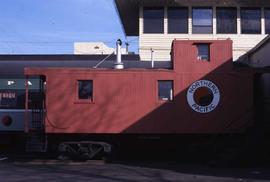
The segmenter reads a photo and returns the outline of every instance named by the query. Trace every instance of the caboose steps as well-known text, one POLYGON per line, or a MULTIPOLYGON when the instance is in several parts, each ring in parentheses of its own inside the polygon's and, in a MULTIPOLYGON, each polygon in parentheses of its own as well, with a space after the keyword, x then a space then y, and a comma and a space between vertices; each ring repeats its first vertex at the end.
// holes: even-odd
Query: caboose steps
POLYGON ((25 149, 26 152, 46 152, 47 150, 47 136, 43 133, 36 133, 32 132, 27 135, 25 149))

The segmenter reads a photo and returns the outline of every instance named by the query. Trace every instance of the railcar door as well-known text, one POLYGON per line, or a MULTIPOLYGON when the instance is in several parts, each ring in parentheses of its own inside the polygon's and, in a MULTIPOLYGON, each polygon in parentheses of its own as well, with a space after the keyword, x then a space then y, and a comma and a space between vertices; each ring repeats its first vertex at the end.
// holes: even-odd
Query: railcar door
POLYGON ((269 145, 270 133, 270 73, 266 72, 261 72, 260 70, 255 74, 254 91, 254 124, 250 131, 251 131, 249 136, 250 148, 249 152, 253 155, 260 155, 261 152, 265 154, 266 151, 270 151, 269 145))
POLYGON ((260 104, 257 108, 261 110, 259 111, 257 113, 262 115, 257 117, 260 118, 266 127, 269 133, 270 129, 270 73, 261 73, 259 77, 258 93, 259 95, 257 96, 258 100, 257 102, 260 104))

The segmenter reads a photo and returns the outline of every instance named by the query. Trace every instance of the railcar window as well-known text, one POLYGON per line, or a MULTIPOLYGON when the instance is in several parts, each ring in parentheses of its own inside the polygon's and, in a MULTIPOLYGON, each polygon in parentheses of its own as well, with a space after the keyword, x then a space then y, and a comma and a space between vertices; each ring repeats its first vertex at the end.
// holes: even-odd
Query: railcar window
POLYGON ((216 14, 217 18, 217 33, 228 34, 236 34, 237 32, 237 9, 235 8, 217 8, 216 14))
POLYGON ((192 11, 192 22, 193 26, 192 29, 193 33, 197 33, 208 34, 213 32, 213 10, 210 8, 193 8, 192 11))
POLYGON ((266 8, 265 11, 265 32, 266 34, 270 34, 270 8, 266 8))
MULTIPOLYGON (((19 96, 17 91, 15 92, 16 91, 6 90, 1 90, 0 93, 0 108, 14 108, 17 104, 17 98, 21 96, 21 93, 19 96)), ((19 106, 18 106, 20 109, 21 104, 18 103, 19 106)))
POLYGON ((158 81, 158 94, 159 100, 166 101, 172 101, 173 99, 173 81, 170 80, 166 81, 163 80, 161 81, 162 80, 158 81))
POLYGON ((93 100, 93 81, 91 80, 79 80, 78 83, 78 95, 79 99, 86 100, 93 100))
MULTIPOLYGON (((15 78, 17 79, 8 78, 10 79, 0 79, 0 109, 24 109, 25 107, 25 79, 21 79, 15 78)), ((28 83, 29 91, 29 98, 33 98, 39 91, 39 80, 37 79, 29 79, 28 83)))
POLYGON ((197 59, 201 61, 210 61, 210 51, 209 49, 210 45, 206 43, 201 43, 203 44, 196 44, 197 48, 197 52, 198 56, 197 54, 197 59))
POLYGON ((188 8, 168 8, 168 33, 188 33, 188 8))
POLYGON ((164 33, 164 9, 162 8, 144 8, 143 14, 144 28, 144 33, 164 33))
POLYGON ((241 28, 242 34, 261 34, 261 10, 258 8, 242 8, 241 11, 241 28))

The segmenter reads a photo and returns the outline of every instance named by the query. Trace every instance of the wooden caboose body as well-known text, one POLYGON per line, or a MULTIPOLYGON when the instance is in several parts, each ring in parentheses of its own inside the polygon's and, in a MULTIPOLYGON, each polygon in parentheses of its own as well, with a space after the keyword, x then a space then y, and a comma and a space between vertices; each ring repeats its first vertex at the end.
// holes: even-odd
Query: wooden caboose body
MULTIPOLYGON (((33 76, 44 76, 44 101, 41 108, 44 112, 41 119, 44 124, 44 133, 49 134, 162 134, 219 134, 244 132, 252 123, 253 103, 253 74, 251 70, 246 68, 237 68, 233 66, 232 55, 232 40, 199 41, 183 40, 174 40, 171 53, 173 65, 172 69, 160 69, 132 68, 119 70, 99 68, 26 68, 25 75, 29 78, 33 76), (79 92, 83 83, 89 84, 87 89, 89 94, 84 95, 79 92), (208 55, 199 55, 201 45, 209 49, 203 52, 208 55)), ((26 96, 25 132, 31 131, 31 122, 28 110, 31 106, 31 100, 26 96)))

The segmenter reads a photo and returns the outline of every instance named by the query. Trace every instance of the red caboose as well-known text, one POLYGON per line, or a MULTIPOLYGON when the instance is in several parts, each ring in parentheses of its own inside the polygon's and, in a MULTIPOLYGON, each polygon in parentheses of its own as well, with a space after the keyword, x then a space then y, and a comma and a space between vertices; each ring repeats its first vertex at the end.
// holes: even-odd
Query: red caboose
MULTIPOLYGON (((172 69, 153 69, 139 68, 119 69, 67 68, 25 68, 26 77, 41 76, 44 83, 44 100, 39 105, 39 109, 42 113, 37 119, 42 122, 41 128, 45 135, 70 137, 75 136, 101 135, 130 134, 142 135, 147 134, 168 134, 172 135, 191 134, 215 134, 238 133, 244 132, 251 124, 252 120, 253 94, 253 74, 249 69, 241 68, 234 68, 232 60, 232 40, 200 41, 175 40, 172 45, 172 69)), ((28 109, 35 111, 31 102, 31 98, 26 97, 26 132, 33 130, 27 126, 33 126, 34 119, 30 119, 28 109)))

